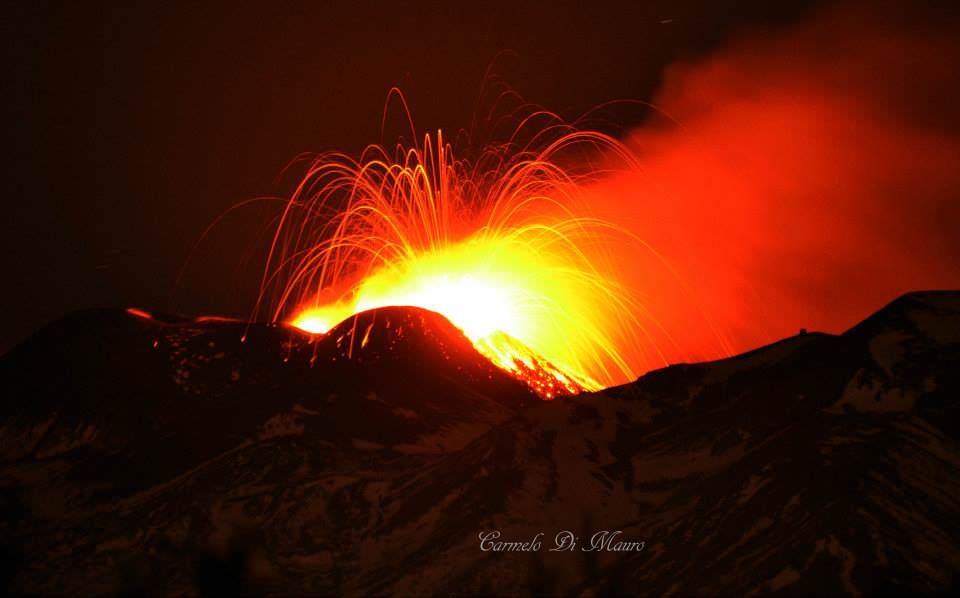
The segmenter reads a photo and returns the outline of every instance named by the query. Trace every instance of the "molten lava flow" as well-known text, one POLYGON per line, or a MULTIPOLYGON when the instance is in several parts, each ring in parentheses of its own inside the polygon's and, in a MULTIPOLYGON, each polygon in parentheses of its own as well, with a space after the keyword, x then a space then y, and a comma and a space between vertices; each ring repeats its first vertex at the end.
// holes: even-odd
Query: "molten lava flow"
MULTIPOLYGON (((563 346, 564 326, 591 326, 590 322, 575 323, 589 307, 575 295, 555 286, 566 284, 561 275, 552 281, 548 275, 550 266, 530 257, 534 254, 521 247, 513 247, 509 237, 494 239, 473 239, 439 252, 419 256, 400 270, 383 269, 362 280, 351 301, 305 308, 296 315, 291 324, 312 333, 323 333, 352 314, 380 307, 410 305, 441 313, 462 330, 480 352, 497 365, 524 380, 539 393, 547 398, 601 387, 596 381, 566 365, 555 366, 517 339, 523 338, 540 346, 563 346)), ((551 353, 559 365, 573 362, 574 356, 556 350, 551 353)))
MULTIPOLYGON (((493 238, 479 236, 437 251, 417 255, 408 262, 381 269, 362 279, 348 299, 316 307, 305 306, 294 317, 291 324, 312 333, 323 333, 350 315, 379 307, 410 305, 441 313, 462 330, 480 352, 497 365, 524 380, 541 395, 547 398, 601 387, 577 358, 576 351, 589 350, 590 339, 577 338, 585 331, 593 335, 601 350, 614 351, 593 320, 603 321, 602 313, 590 318, 597 299, 584 284, 601 285, 601 280, 581 281, 584 272, 569 269, 576 262, 557 255, 552 263, 549 250, 531 248, 525 232, 519 230, 493 238)), ((556 243, 556 230, 547 239, 556 243)))
POLYGON ((279 220, 264 278, 263 290, 274 286, 280 291, 272 316, 312 333, 323 333, 350 315, 372 308, 411 305, 438 312, 460 327, 480 352, 548 398, 629 380, 635 375, 627 356, 643 344, 642 310, 617 283, 617 270, 606 248, 627 238, 611 224, 591 218, 581 198, 581 188, 596 172, 560 166, 564 153, 577 151, 575 163, 585 164, 584 152, 592 152, 596 160, 630 160, 629 154, 614 140, 599 133, 576 131, 550 115, 550 127, 535 124, 546 116, 539 111, 521 122, 508 142, 489 146, 474 163, 454 159, 440 132, 416 147, 398 147, 392 156, 381 146, 371 146, 356 160, 339 153, 326 153, 313 162, 279 220))

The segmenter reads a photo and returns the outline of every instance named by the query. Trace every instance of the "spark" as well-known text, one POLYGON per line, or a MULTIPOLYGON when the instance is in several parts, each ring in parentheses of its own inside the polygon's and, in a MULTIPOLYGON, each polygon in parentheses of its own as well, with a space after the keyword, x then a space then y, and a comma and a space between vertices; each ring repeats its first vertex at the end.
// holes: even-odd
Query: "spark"
POLYGON ((153 319, 153 315, 148 312, 138 308, 131 307, 126 309, 126 312, 134 316, 144 319, 153 319))
POLYGON ((618 281, 618 269, 609 247, 639 241, 611 223, 593 218, 581 191, 603 171, 593 163, 634 165, 629 151, 613 138, 595 131, 580 130, 548 112, 534 110, 522 119, 506 141, 489 145, 474 161, 457 159, 441 131, 423 136, 420 144, 397 145, 393 152, 380 145, 369 146, 357 159, 340 152, 324 152, 313 161, 280 216, 265 269, 258 306, 271 288, 277 292, 270 317, 314 334, 322 334, 351 315, 377 307, 411 305, 439 312, 461 329, 482 354, 547 398, 632 380, 637 375, 629 358, 641 347, 660 353, 647 342, 646 327, 657 323, 618 281))

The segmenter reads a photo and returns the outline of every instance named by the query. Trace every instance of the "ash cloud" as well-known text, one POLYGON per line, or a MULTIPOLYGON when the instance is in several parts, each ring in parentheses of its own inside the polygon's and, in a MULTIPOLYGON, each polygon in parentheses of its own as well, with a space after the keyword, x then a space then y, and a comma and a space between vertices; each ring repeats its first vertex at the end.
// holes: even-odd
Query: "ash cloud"
POLYGON ((960 61, 960 44, 952 33, 957 29, 931 12, 921 15, 849 5, 825 10, 809 22, 778 32, 752 32, 709 58, 670 66, 653 104, 661 112, 626 138, 641 159, 642 171, 614 177, 597 187, 594 201, 602 215, 630 228, 657 249, 677 272, 683 286, 663 273, 654 259, 634 260, 627 277, 648 296, 647 302, 665 332, 659 340, 671 361, 715 357, 725 352, 745 350, 806 328, 838 333, 906 290, 960 287, 960 142, 960 86, 955 65, 960 61))

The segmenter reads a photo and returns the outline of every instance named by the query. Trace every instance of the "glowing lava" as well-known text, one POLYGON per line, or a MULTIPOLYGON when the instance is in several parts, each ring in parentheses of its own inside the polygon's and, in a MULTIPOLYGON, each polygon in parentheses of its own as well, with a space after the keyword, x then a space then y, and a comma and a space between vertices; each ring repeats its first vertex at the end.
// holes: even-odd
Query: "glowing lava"
POLYGON ((349 316, 372 308, 411 305, 438 312, 460 327, 480 352, 548 398, 629 380, 636 377, 625 355, 636 350, 644 333, 642 310, 617 283, 616 269, 607 250, 611 242, 622 244, 629 239, 610 224, 590 217, 580 191, 597 171, 560 166, 568 152, 576 156, 572 163, 585 164, 584 154, 590 151, 596 160, 632 159, 618 142, 600 133, 579 131, 540 111, 522 120, 507 142, 491 145, 473 162, 457 160, 439 132, 413 147, 398 146, 392 155, 382 146, 369 146, 357 160, 336 151, 319 156, 313 163, 280 217, 264 276, 261 301, 271 287, 277 290, 272 317, 313 333, 323 333, 349 316))
POLYGON ((579 364, 574 353, 578 347, 569 343, 567 329, 571 326, 593 327, 592 323, 575 321, 589 306, 571 291, 575 284, 558 266, 545 262, 543 253, 516 246, 510 236, 493 239, 472 239, 435 253, 420 255, 397 269, 383 269, 362 280, 351 300, 302 309, 290 323, 311 333, 323 333, 353 314, 379 307, 410 305, 441 313, 462 330, 480 352, 496 364, 523 379, 542 395, 548 397, 601 387, 584 371, 575 369, 567 364, 579 364), (531 341, 542 347, 556 347, 548 358, 543 350, 534 351, 528 346, 531 341))

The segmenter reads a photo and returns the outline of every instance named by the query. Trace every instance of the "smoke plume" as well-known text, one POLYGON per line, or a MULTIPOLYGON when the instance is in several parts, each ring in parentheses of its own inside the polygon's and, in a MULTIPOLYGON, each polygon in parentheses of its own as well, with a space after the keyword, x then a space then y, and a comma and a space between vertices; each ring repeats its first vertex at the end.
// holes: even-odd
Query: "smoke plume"
POLYGON ((850 8, 830 9, 807 23, 784 32, 747 35, 710 58, 671 66, 653 103, 659 113, 626 139, 641 158, 642 171, 613 177, 593 190, 600 215, 623 224, 652 245, 675 271, 670 275, 652 256, 632 258, 628 277, 631 287, 639 289, 662 327, 655 332, 670 361, 716 357, 796 333, 800 327, 838 333, 905 291, 960 286, 960 128, 955 107, 960 104, 957 69, 960 47, 948 30, 934 31, 892 14, 873 14, 850 8))

